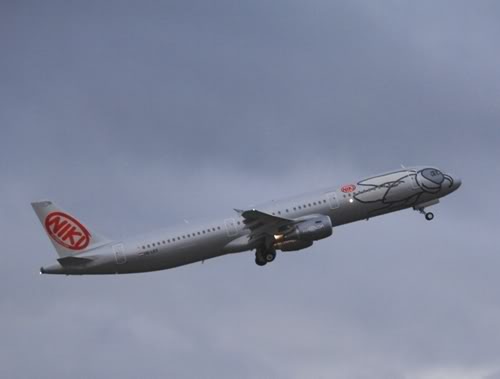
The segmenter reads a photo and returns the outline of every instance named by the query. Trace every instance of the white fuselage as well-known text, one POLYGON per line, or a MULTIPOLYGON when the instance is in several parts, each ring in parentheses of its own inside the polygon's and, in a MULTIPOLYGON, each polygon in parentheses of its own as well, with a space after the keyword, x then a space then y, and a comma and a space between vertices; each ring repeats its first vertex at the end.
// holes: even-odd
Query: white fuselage
MULTIPOLYGON (((42 269, 42 273, 79 274, 104 274, 145 272, 166 269, 201 261, 226 254, 247 251, 257 248, 256 243, 249 239, 251 232, 240 212, 236 211, 226 217, 199 225, 189 224, 140 237, 112 243, 81 255, 90 259, 87 265, 54 265, 42 269)), ((433 168, 418 168, 403 169, 362 180, 354 184, 328 188, 278 201, 269 202, 255 207, 258 211, 274 216, 287 219, 299 219, 307 216, 322 215, 330 217, 333 227, 412 207, 418 209, 433 205, 440 198, 456 190, 460 185, 460 180, 444 174, 433 168), (430 176, 435 173, 442 174, 437 180, 430 176)))

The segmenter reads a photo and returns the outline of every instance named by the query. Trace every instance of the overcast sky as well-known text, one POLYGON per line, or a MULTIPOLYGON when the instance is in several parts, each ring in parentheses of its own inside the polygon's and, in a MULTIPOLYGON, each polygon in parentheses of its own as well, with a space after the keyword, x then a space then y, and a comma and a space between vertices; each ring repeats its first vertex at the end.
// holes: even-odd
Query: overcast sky
POLYGON ((0 5, 0 235, 2 246, 0 273, 0 378, 206 378, 500 379, 500 261, 498 208, 500 123, 500 5, 499 1, 294 1, 1 1, 0 5), (50 198, 104 235, 117 239, 190 220, 231 215, 233 209, 395 169, 401 165, 432 164, 463 179, 463 187, 435 208, 436 219, 431 223, 415 212, 407 211, 335 229, 334 236, 300 252, 279 254, 275 262, 263 268, 256 267, 252 253, 242 253, 162 272, 123 276, 91 277, 39 276, 38 267, 54 262, 57 256, 30 206, 30 201, 50 198))

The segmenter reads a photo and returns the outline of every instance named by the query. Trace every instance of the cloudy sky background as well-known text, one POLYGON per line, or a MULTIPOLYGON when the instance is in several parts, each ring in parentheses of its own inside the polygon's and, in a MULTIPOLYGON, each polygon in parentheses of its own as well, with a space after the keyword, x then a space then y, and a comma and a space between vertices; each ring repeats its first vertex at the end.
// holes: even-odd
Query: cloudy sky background
POLYGON ((500 120, 500 4, 496 1, 232 1, 42 2, 2 1, 0 6, 0 235, 2 246, 0 273, 0 378, 78 378, 101 377, 138 378, 312 378, 385 379, 500 378, 500 252, 498 246, 498 211, 500 120), (281 254, 273 264, 258 269, 250 252, 162 272, 128 276, 84 277, 39 276, 38 268, 55 260, 56 255, 28 203, 35 200, 50 198, 103 234, 117 239, 193 219, 230 215, 233 209, 397 168, 401 165, 432 164, 463 178, 463 187, 435 208, 436 220, 430 224, 418 213, 408 211, 335 229, 334 236, 303 252, 281 254))

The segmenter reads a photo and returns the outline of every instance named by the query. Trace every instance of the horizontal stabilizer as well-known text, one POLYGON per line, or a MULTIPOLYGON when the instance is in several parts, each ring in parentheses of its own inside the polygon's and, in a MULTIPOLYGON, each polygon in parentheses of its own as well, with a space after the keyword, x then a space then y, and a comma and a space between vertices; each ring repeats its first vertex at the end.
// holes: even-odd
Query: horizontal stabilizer
POLYGON ((93 260, 89 258, 75 257, 69 256, 67 257, 59 258, 58 261, 62 266, 70 265, 72 266, 76 265, 80 265, 88 263, 92 261, 93 260))

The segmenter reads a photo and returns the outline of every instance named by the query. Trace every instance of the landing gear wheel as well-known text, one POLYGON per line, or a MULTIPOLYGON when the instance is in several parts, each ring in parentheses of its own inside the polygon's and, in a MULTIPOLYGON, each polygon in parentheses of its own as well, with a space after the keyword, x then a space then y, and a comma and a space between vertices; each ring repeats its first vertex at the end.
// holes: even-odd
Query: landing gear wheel
POLYGON ((255 262, 258 266, 262 266, 266 265, 267 262, 265 254, 265 251, 258 249, 255 254, 255 262))
POLYGON ((271 262, 276 258, 276 252, 274 251, 269 251, 265 254, 265 258, 266 262, 270 263, 271 262))
POLYGON ((276 256, 276 252, 273 248, 268 250, 263 248, 260 248, 256 250, 255 257, 255 261, 258 266, 263 266, 268 263, 273 262, 276 256))
POLYGON ((434 214, 431 212, 429 212, 425 214, 425 217, 427 221, 432 221, 434 218, 434 214))
POLYGON ((268 263, 264 260, 261 260, 261 258, 257 257, 256 256, 255 263, 259 266, 264 266, 268 263))

